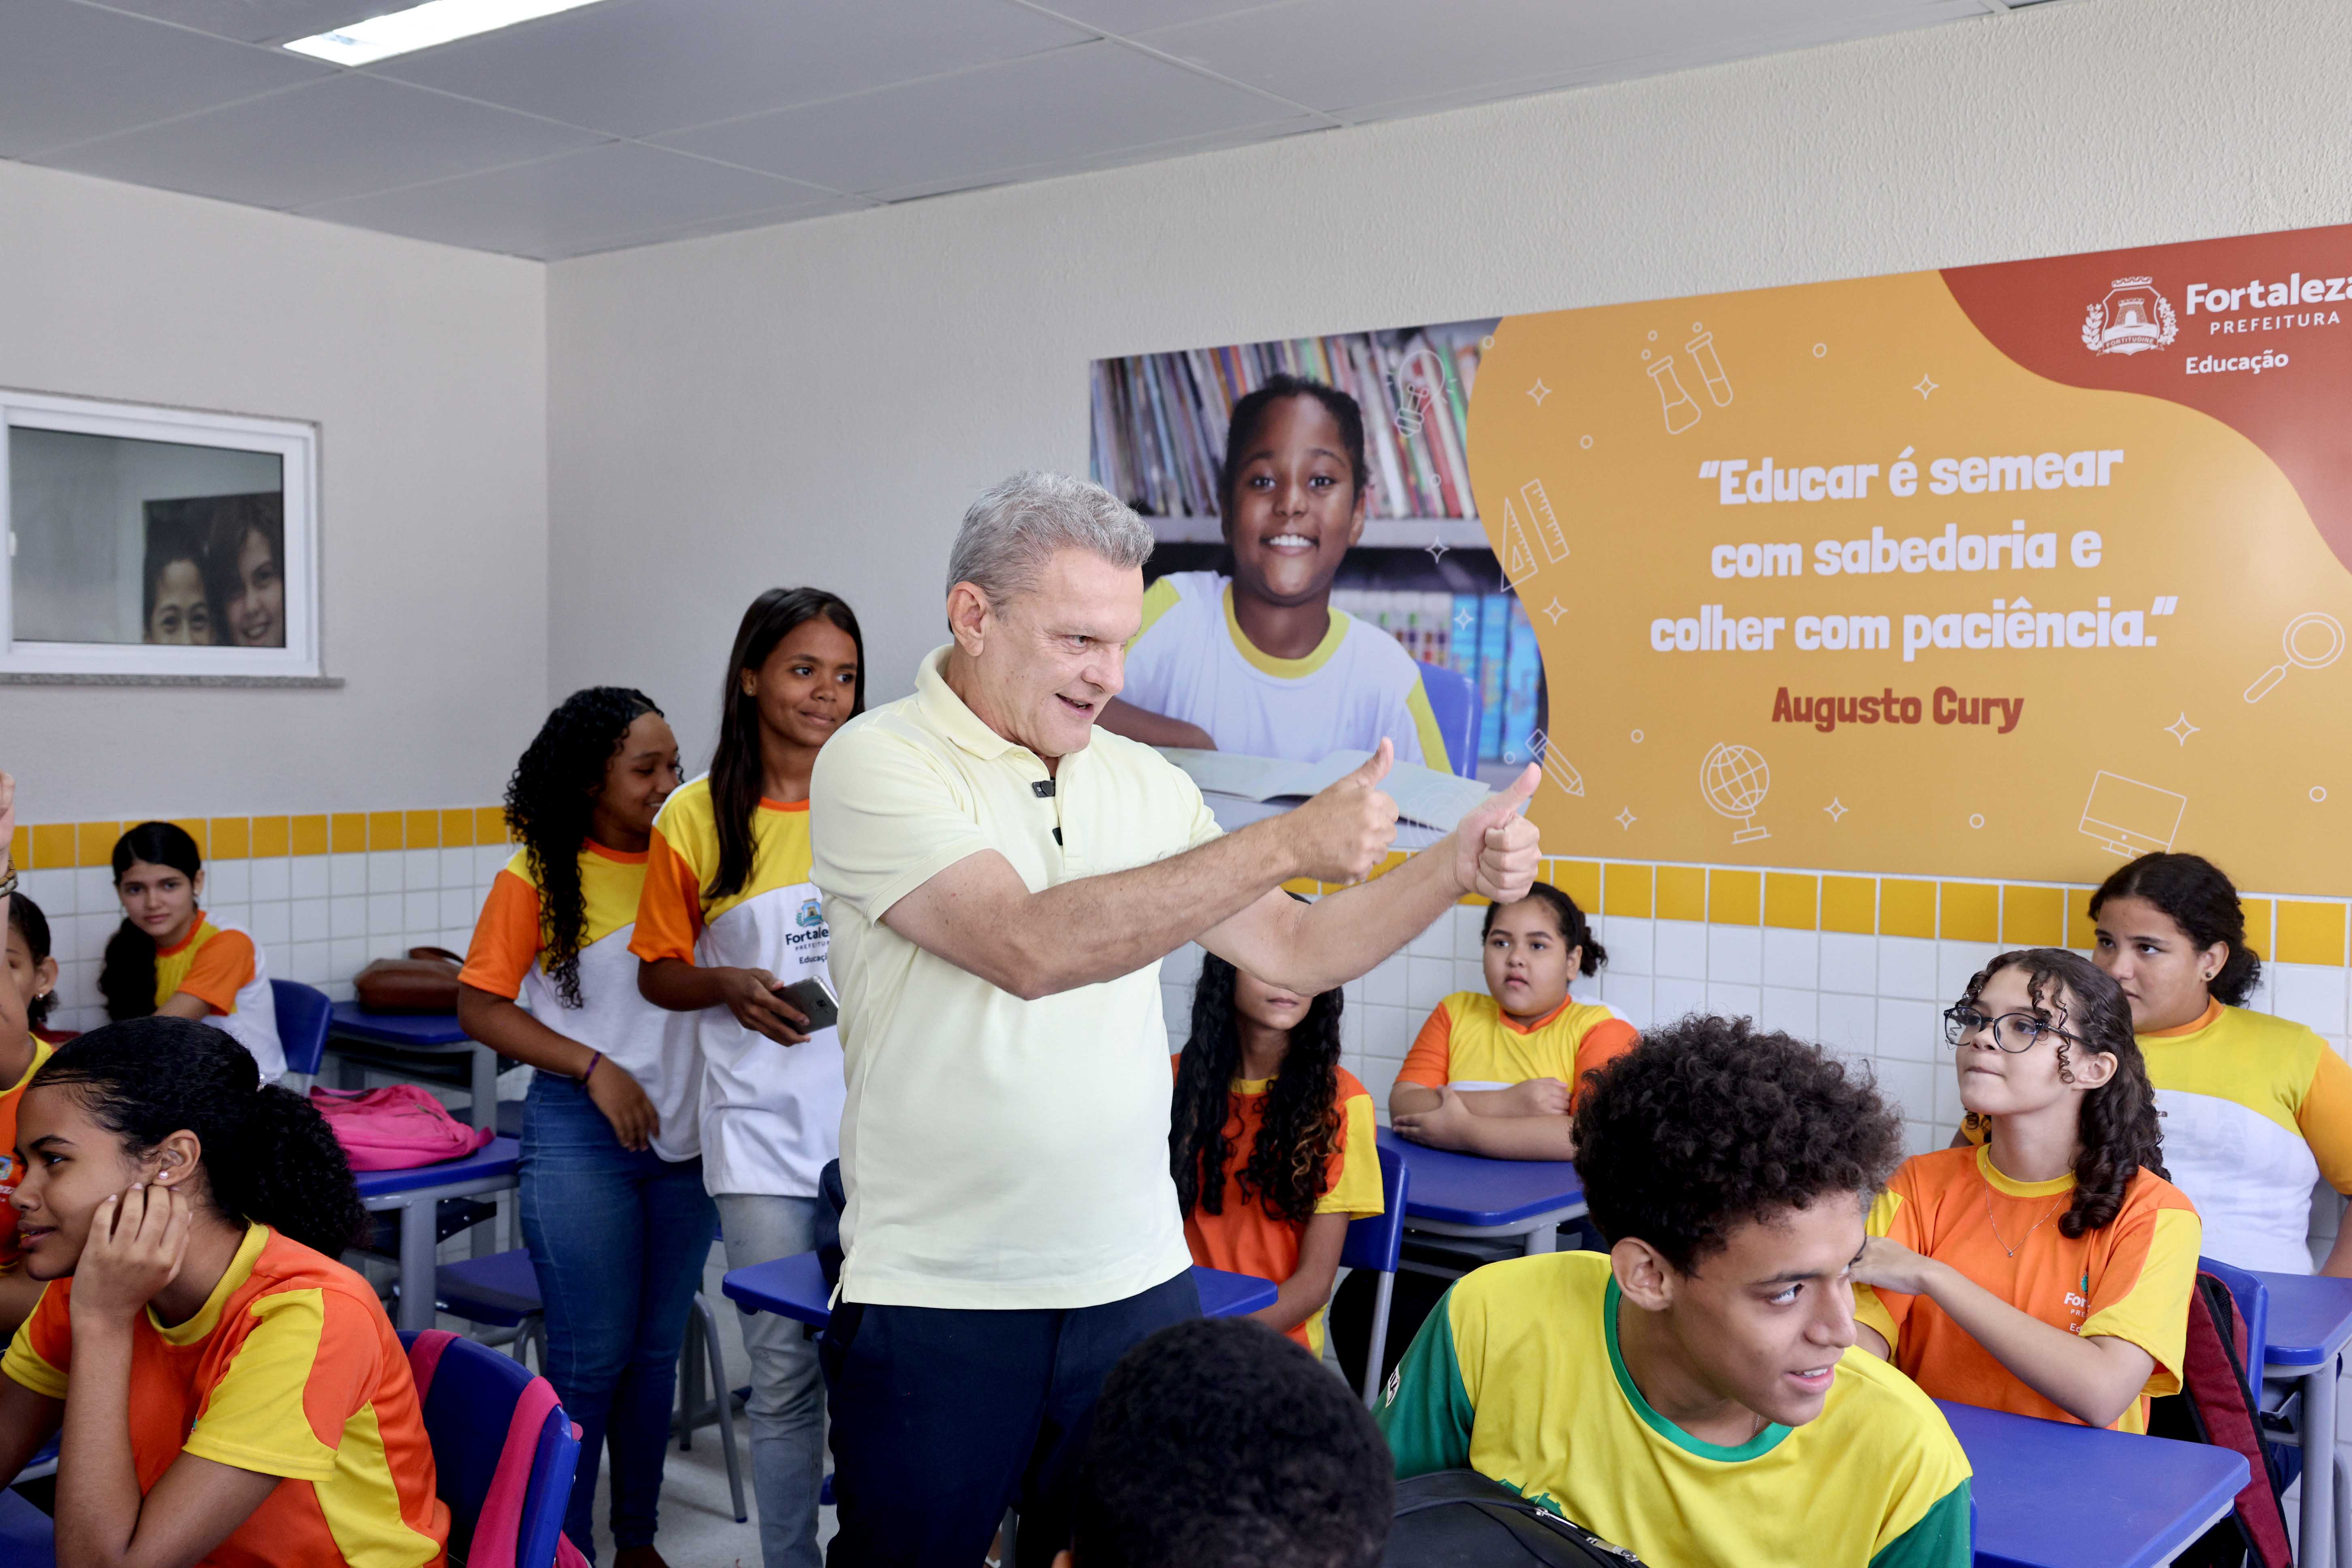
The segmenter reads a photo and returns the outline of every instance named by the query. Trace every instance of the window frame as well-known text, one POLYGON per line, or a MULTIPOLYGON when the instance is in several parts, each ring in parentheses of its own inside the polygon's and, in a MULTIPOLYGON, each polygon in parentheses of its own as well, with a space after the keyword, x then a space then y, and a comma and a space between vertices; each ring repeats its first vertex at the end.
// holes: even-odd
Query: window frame
POLYGON ((311 423, 0 389, 0 678, 194 680, 232 685, 243 679, 272 683, 321 677, 317 426, 311 423), (16 536, 12 510, 9 432, 18 427, 272 454, 281 461, 287 643, 283 648, 197 647, 127 644, 17 641, 13 627, 16 536))

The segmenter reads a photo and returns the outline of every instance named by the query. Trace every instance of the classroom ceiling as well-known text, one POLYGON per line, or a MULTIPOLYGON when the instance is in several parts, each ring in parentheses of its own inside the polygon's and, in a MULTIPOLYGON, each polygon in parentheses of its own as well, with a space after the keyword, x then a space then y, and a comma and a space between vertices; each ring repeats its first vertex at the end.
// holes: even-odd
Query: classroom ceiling
POLYGON ((279 45, 398 7, 397 0, 0 0, 0 157, 480 249, 549 260, 1135 163, 1765 54, 2011 9, 2005 0, 613 0, 352 70, 287 52, 279 45))

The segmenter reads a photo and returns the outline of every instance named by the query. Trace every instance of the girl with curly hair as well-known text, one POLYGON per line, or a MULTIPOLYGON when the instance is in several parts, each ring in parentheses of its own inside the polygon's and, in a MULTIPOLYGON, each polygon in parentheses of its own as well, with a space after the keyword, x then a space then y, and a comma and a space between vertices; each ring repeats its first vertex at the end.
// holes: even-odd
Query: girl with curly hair
POLYGON ((600 686, 575 692, 551 714, 516 766, 506 794, 506 819, 521 847, 492 883, 460 979, 458 1019, 473 1037, 536 1069, 523 1105, 519 1213, 545 1305, 546 1372, 583 1439, 564 1533, 593 1555, 593 1511, 601 1455, 611 1448, 613 1540, 622 1568, 651 1568, 662 1561, 653 1545, 677 1367, 688 1310, 709 1253, 717 1216, 704 1186, 698 1116, 701 1065, 693 1047, 638 990, 632 942, 655 816, 678 784, 677 744, 662 713, 642 691, 600 686))
POLYGON ((1321 1356, 1325 1317, 1349 1221, 1384 1211, 1373 1106, 1368 1089, 1339 1064, 1341 994, 1336 988, 1310 998, 1265 984, 1210 953, 1196 983, 1191 1037, 1172 1063, 1176 1081, 1171 1127, 1171 1164, 1191 1253, 1196 1264, 1267 1279, 1277 1285, 1276 1302, 1252 1315, 1321 1356))
POLYGON ((0 1482, 10 1480, 62 1425, 55 1515, 58 1561, 438 1565, 450 1526, 407 1358, 372 1286, 336 1258, 365 1231, 366 1216, 341 1148, 318 1111, 290 1090, 263 1084, 252 1056, 219 1031, 167 1014, 110 1025, 69 1041, 37 1071, 20 1108, 16 1139, 31 1163, 14 1193, 26 1270, 48 1287, 0 1363, 0 1482))
POLYGON ((1897 1365, 1931 1395, 2056 1420, 2145 1433, 2151 1397, 2180 1391, 2188 1308, 2202 1233, 2196 1207, 2166 1178, 2155 1100, 2124 996, 2112 979, 2078 954, 2042 948, 1998 955, 1945 1013, 1947 1040, 1957 1048, 1960 1101, 1987 1131, 1986 1142, 1916 1156, 1901 1167, 1869 1215, 1870 1238, 1853 1269, 1857 1342, 1897 1365))

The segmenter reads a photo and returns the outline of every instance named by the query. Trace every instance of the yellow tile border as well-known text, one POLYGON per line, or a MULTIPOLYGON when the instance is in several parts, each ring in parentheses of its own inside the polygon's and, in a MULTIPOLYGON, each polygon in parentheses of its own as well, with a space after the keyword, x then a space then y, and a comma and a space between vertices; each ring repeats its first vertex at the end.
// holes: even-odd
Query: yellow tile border
POLYGON ((10 861, 19 871, 110 868, 113 845, 128 826, 145 820, 167 820, 189 832, 205 860, 301 856, 375 849, 458 847, 507 841, 502 808, 463 806, 342 813, 162 818, 138 817, 125 821, 18 824, 9 843, 10 861))

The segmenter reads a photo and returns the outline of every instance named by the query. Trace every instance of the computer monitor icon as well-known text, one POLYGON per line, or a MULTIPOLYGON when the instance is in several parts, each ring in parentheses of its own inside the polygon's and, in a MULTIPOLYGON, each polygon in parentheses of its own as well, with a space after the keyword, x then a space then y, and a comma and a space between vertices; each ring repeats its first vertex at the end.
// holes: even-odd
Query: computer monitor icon
POLYGON ((2185 795, 2103 771, 2096 772, 2080 825, 2080 831, 2100 842, 2108 852, 2124 858, 2171 849, 2187 802, 2185 795))

